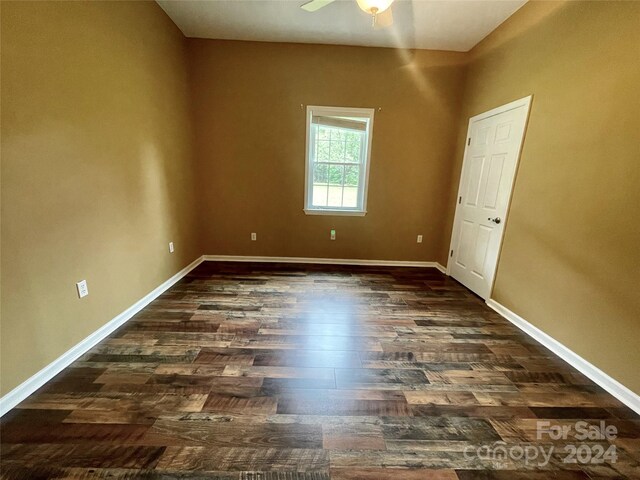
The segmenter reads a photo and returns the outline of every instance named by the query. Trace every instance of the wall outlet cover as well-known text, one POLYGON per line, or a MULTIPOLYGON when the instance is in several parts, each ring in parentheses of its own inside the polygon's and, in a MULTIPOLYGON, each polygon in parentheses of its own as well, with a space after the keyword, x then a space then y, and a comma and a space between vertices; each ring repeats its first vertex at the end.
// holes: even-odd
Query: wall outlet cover
POLYGON ((169 252, 172 253, 174 252, 174 244, 173 242, 169 242, 169 252))

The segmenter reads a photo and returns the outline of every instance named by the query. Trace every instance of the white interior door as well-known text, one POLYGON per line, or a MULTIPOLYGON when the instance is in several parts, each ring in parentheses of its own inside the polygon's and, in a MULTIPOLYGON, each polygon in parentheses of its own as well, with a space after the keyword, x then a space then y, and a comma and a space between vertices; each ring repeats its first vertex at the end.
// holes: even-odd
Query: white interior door
POLYGON ((490 295, 493 283, 518 161, 523 140, 531 98, 527 97, 470 119, 459 190, 448 266, 450 275, 484 299, 490 295))

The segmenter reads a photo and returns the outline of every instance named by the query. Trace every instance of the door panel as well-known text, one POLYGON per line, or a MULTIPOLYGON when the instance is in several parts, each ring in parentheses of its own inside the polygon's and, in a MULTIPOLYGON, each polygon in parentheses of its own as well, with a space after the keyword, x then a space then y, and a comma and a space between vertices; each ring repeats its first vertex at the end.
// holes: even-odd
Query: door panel
POLYGON ((496 130, 496 134, 495 143, 501 143, 508 142, 510 137, 511 131, 511 123, 507 122, 508 123, 501 123, 497 125, 496 130))
POLYGON ((473 206, 478 205, 481 185, 481 180, 484 168, 485 156, 477 156, 471 158, 470 170, 467 181, 466 205, 473 206))
POLYGON ((493 155, 490 162, 486 190, 483 204, 486 210, 496 210, 500 181, 502 177, 505 159, 505 154, 493 155))
POLYGON ((477 233, 476 240, 473 251, 474 255, 474 259, 473 268, 471 272, 481 279, 485 279, 486 269, 486 265, 487 255, 491 241, 491 238, 493 229, 491 227, 480 224, 477 227, 477 233))
POLYGON ((483 298, 487 298, 490 293, 494 277, 518 159, 523 138, 530 101, 530 97, 471 119, 469 127, 470 143, 466 149, 459 191, 460 200, 457 206, 451 245, 452 249, 449 273, 455 278, 483 298))
POLYGON ((476 134, 477 138, 476 145, 480 146, 482 145, 486 145, 488 142, 490 130, 490 126, 480 126, 477 130, 476 134))
POLYGON ((455 262, 463 268, 467 268, 469 263, 468 258, 472 250, 475 239, 475 226, 473 222, 467 221, 462 221, 459 246, 460 255, 456 256, 455 262))

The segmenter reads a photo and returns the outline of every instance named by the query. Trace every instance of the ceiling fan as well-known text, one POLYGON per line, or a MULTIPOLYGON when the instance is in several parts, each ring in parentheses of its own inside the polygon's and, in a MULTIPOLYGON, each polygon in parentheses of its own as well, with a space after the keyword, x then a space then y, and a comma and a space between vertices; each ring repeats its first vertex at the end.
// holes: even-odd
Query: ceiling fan
MULTIPOLYGON (((372 27, 385 27, 390 26, 393 22, 393 18, 392 11, 390 7, 394 0, 356 0, 360 9, 372 16, 372 27)), ((334 2, 336 0, 310 0, 299 7, 309 12, 314 12, 334 2)))

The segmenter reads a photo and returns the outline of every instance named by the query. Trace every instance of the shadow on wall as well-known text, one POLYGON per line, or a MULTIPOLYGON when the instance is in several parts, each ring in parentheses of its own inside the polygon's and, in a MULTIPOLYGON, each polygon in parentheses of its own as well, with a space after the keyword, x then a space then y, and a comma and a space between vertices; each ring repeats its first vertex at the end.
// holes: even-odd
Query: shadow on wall
MULTIPOLYGON (((602 298, 602 305, 614 305, 629 317, 636 316, 640 309, 640 297, 633 291, 621 289, 619 285, 610 281, 611 277, 616 275, 620 265, 613 265, 603 261, 598 255, 584 256, 572 249, 570 245, 552 234, 552 230, 542 230, 537 222, 530 221, 524 215, 517 219, 518 238, 525 238, 530 245, 534 245, 537 252, 536 257, 544 261, 545 265, 552 264, 556 266, 556 271, 569 276, 572 280, 567 281, 567 285, 588 285, 591 295, 602 298)), ((500 295, 508 302, 507 289, 503 288, 500 295)), ((575 335, 575 325, 568 324, 571 329, 571 335, 575 335)))
MULTIPOLYGON (((502 98, 482 107, 471 104, 473 88, 473 95, 479 94, 476 90, 492 89, 491 85, 478 85, 474 80, 472 70, 475 64, 487 56, 493 54, 501 56, 500 50, 507 50, 514 47, 517 42, 531 36, 540 36, 537 32, 544 23, 570 2, 564 0, 536 2, 534 10, 525 6, 527 15, 516 12, 517 21, 507 20, 471 50, 465 60, 466 67, 465 87, 464 92, 460 95, 462 108, 457 140, 455 144, 449 183, 450 187, 449 198, 444 207, 447 211, 442 232, 440 255, 440 260, 443 265, 448 264, 450 245, 460 178, 462 167, 469 119, 473 116, 532 94, 534 95, 529 120, 529 125, 526 131, 523 146, 522 157, 527 146, 527 136, 529 132, 533 115, 539 106, 535 96, 535 85, 521 84, 518 94, 507 94, 502 98)), ((514 187, 514 193, 517 188, 518 176, 516 176, 514 187)), ((539 63, 544 67, 545 59, 541 58, 539 63)), ((518 175, 523 165, 519 165, 518 175)), ((527 62, 532 59, 522 59, 527 62)))
POLYGON ((507 45, 521 36, 527 34, 536 27, 572 0, 556 0, 554 1, 536 1, 536 8, 533 13, 525 17, 520 15, 517 22, 511 22, 507 21, 497 28, 503 30, 500 35, 494 35, 495 30, 477 45, 469 51, 470 56, 469 61, 473 61, 482 55, 488 54, 497 49, 507 45))
POLYGON ((171 238, 172 229, 169 223, 178 213, 174 202, 174 208, 170 206, 166 161, 154 142, 143 142, 140 147, 140 155, 139 160, 140 174, 141 210, 137 221, 148 226, 142 229, 151 233, 159 241, 171 238))

